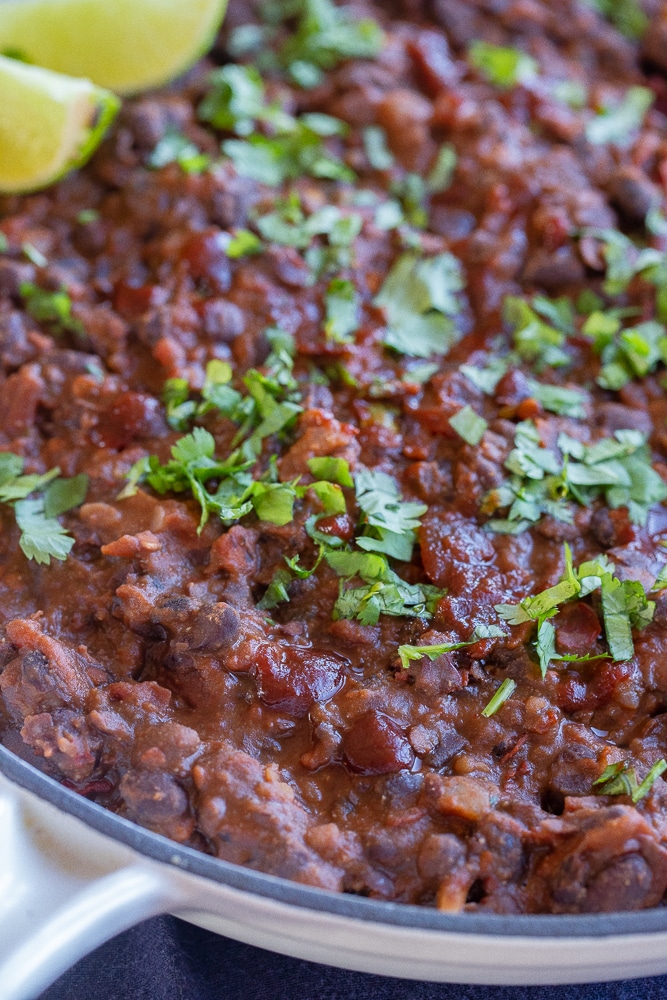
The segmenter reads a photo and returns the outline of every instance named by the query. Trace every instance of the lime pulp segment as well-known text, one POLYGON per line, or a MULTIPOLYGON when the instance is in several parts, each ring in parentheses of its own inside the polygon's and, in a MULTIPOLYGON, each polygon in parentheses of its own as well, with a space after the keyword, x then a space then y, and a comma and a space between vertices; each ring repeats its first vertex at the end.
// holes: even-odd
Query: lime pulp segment
POLYGON ((57 179, 71 168, 79 166, 92 154, 118 110, 119 102, 114 95, 84 79, 76 79, 0 56, 0 192, 21 192, 35 190, 57 179))

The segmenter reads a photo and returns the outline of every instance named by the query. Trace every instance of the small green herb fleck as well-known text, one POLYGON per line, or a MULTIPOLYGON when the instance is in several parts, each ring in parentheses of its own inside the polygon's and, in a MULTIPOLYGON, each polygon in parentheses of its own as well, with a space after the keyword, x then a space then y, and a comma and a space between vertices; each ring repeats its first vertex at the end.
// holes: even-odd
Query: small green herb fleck
POLYGON ((381 49, 384 36, 378 24, 370 18, 358 19, 351 17, 345 7, 339 8, 330 0, 299 0, 290 7, 288 16, 297 16, 297 29, 284 43, 279 52, 279 61, 290 73, 295 82, 303 87, 315 86, 321 79, 321 73, 334 67, 343 60, 353 58, 358 59, 375 57, 381 49))
POLYGON ((80 337, 84 332, 82 323, 72 315, 72 301, 67 291, 63 288, 55 292, 45 290, 30 282, 23 282, 20 287, 20 293, 25 303, 26 310, 33 319, 50 325, 53 331, 59 334, 70 333, 80 337))
POLYGON ((638 86, 629 88, 622 101, 615 105, 606 105, 600 109, 596 117, 590 119, 586 125, 586 137, 591 144, 602 145, 611 143, 621 146, 630 145, 641 126, 645 116, 654 101, 654 94, 649 88, 638 86))
POLYGON ((336 278, 331 281, 328 287, 325 299, 326 318, 324 327, 327 339, 335 343, 345 344, 353 341, 353 334, 358 329, 360 308, 359 296, 352 282, 345 279, 336 278))
POLYGON ((395 161, 393 156, 388 147, 386 133, 380 126, 370 126, 364 129, 363 134, 364 149, 369 163, 373 169, 382 171, 389 170, 394 166, 395 161))
POLYGON ((84 209, 77 214, 76 218, 77 224, 86 225, 98 221, 100 217, 99 211, 92 209, 84 209))
POLYGON ((649 19, 637 0, 585 0, 589 5, 593 7, 601 14, 610 20, 619 31, 628 37, 635 40, 639 39, 644 35, 649 24, 649 19))
POLYGON ((32 244, 28 242, 22 243, 22 250, 26 258, 32 262, 36 267, 43 268, 48 265, 48 260, 42 252, 32 244))
POLYGON ((260 253, 262 249, 262 241, 253 233, 244 229, 240 229, 235 232, 227 246, 225 251, 228 257, 235 259, 260 253))
POLYGON ((169 129, 159 141, 148 158, 148 165, 154 169, 159 169, 175 162, 186 174, 201 174, 210 166, 210 157, 199 150, 197 146, 180 133, 173 129, 169 129))
POLYGON ((511 696, 516 688, 516 681, 510 678, 506 678, 501 684, 486 706, 481 713, 484 717, 489 718, 493 716, 511 696))
POLYGON ((538 65, 534 59, 526 53, 514 48, 498 46, 481 40, 474 40, 468 48, 468 60, 486 81, 502 89, 508 89, 520 83, 527 83, 536 77, 538 73, 538 65))
POLYGON ((488 426, 487 421, 476 413, 471 406, 466 405, 449 419, 450 426, 470 445, 475 446, 480 442, 488 426))

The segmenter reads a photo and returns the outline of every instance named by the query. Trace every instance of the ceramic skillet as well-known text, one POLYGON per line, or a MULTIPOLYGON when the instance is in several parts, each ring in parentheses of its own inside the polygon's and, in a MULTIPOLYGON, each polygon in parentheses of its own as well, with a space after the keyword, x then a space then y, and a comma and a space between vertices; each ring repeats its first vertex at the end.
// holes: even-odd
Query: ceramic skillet
POLYGON ((31 1000, 78 959, 124 929, 159 913, 173 913, 217 933, 288 955, 360 971, 410 978, 460 983, 534 985, 610 980, 667 973, 667 907, 633 913, 564 916, 450 915, 430 909, 359 898, 300 885, 211 858, 141 828, 70 791, 0 746, 0 979, 3 1000, 31 1000))

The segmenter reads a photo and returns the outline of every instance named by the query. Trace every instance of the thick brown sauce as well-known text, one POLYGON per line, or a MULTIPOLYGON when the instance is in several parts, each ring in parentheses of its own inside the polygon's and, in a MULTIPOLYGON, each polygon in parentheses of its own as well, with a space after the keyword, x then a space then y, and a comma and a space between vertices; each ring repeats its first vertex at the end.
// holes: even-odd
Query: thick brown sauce
MULTIPOLYGON (((203 175, 188 175, 175 164, 151 171, 145 161, 170 125, 214 155, 221 137, 196 122, 209 63, 166 92, 127 101, 117 126, 89 167, 45 193, 0 202, 0 227, 10 247, 0 258, 0 448, 25 456, 27 471, 86 472, 92 480, 85 505, 62 519, 77 541, 67 561, 41 567, 22 556, 12 511, 0 504, 0 720, 6 745, 81 792, 153 830, 240 864, 330 889, 457 910, 568 912, 633 909, 660 904, 667 884, 667 792, 661 779, 641 802, 591 794, 606 765, 625 759, 642 777, 667 751, 667 610, 659 597, 654 622, 636 636, 632 660, 553 667, 542 680, 526 628, 401 670, 397 646, 467 640, 477 622, 497 621, 494 604, 513 603, 556 583, 563 572, 563 541, 570 541, 576 565, 605 551, 631 580, 655 575, 667 521, 659 508, 643 529, 600 503, 577 508, 574 527, 549 518, 517 537, 486 533, 479 502, 502 479, 517 420, 533 415, 546 438, 563 429, 591 443, 625 426, 649 432, 655 467, 665 479, 667 403, 659 371, 614 393, 595 387, 600 361, 585 337, 570 342, 571 366, 544 378, 587 388, 587 420, 551 416, 529 404, 524 372, 511 371, 487 397, 457 370, 463 361, 484 365, 503 327, 501 308, 505 294, 567 294, 602 286, 600 261, 573 235, 585 227, 620 227, 642 237, 647 201, 664 199, 667 168, 664 61, 667 7, 654 3, 652 37, 644 54, 579 2, 499 4, 408 0, 364 8, 382 22, 388 41, 375 63, 343 63, 313 92, 272 85, 295 110, 320 110, 349 122, 351 132, 337 146, 366 189, 386 201, 391 175, 369 168, 360 131, 373 123, 385 128, 399 174, 428 172, 444 140, 459 157, 452 184, 430 200, 422 245, 428 256, 448 250, 460 260, 467 283, 456 321, 461 338, 424 387, 400 379, 411 362, 381 347, 384 317, 371 301, 401 250, 399 235, 374 225, 374 208, 353 206, 350 185, 304 179, 291 183, 309 210, 329 202, 364 215, 352 266, 343 270, 364 299, 363 320, 354 345, 330 345, 323 334, 324 280, 312 285, 299 253, 275 245, 259 255, 231 261, 220 248, 220 233, 248 227, 254 205, 269 209, 277 191, 237 176, 228 161, 203 175), (294 522, 280 528, 250 515, 228 530, 214 517, 198 536, 199 508, 181 496, 159 497, 145 486, 131 499, 116 500, 131 464, 150 453, 165 461, 179 433, 169 430, 160 398, 165 379, 179 376, 200 388, 208 360, 229 360, 237 377, 266 360, 270 324, 294 336, 304 412, 289 435, 265 441, 264 460, 277 453, 281 479, 308 478, 307 458, 330 454, 395 476, 405 499, 428 504, 411 566, 398 567, 405 579, 447 588, 431 621, 383 616, 375 627, 331 619, 339 581, 325 563, 268 616, 255 608, 287 554, 311 566, 316 553, 303 525, 318 508, 312 497, 296 504, 294 522), (633 84, 653 85, 659 100, 627 146, 592 146, 584 140, 581 114, 553 98, 553 87, 496 89, 467 68, 464 51, 474 38, 521 46, 538 60, 544 82, 574 78, 616 100, 633 84), (85 333, 78 338, 30 318, 19 288, 25 281, 68 290, 85 333), (447 420, 468 403, 490 423, 479 447, 463 443, 447 420), (505 677, 517 681, 513 695, 491 719, 480 713, 505 677), (317 377, 339 362, 356 381, 317 377), (39 269, 21 250, 28 243, 47 257, 39 269)), ((556 619, 561 650, 606 650, 596 614, 572 604, 556 619)), ((211 414, 204 421, 224 455, 237 428, 211 414)), ((652 316, 653 290, 634 286, 627 301, 652 316)), ((349 492, 349 519, 333 528, 349 534, 359 513, 349 492)), ((241 24, 247 4, 232 3, 228 25, 241 24)))

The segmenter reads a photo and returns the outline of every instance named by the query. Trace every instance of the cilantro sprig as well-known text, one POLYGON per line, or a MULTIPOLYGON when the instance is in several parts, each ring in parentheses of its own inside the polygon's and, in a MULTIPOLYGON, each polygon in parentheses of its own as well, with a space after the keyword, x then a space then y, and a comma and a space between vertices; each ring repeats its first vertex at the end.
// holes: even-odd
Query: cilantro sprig
POLYGON ((596 499, 603 499, 609 508, 627 507, 630 519, 636 524, 645 524, 650 507, 667 499, 667 486, 652 466, 650 452, 645 435, 638 431, 630 429, 616 431, 611 438, 603 438, 591 445, 586 445, 563 432, 558 436, 557 451, 544 446, 535 422, 528 420, 518 424, 515 431, 514 447, 503 465, 512 474, 510 479, 486 495, 481 509, 488 515, 507 508, 507 515, 504 519, 492 518, 485 527, 492 532, 519 534, 546 514, 570 524, 573 518, 570 501, 589 507, 596 499))
POLYGON ((605 635, 611 658, 615 661, 626 661, 634 655, 633 630, 641 630, 652 622, 655 610, 655 602, 649 600, 642 584, 637 581, 618 579, 614 574, 614 565, 604 556, 583 563, 575 569, 570 548, 565 544, 565 571, 559 583, 534 596, 528 597, 517 604, 501 604, 494 607, 500 617, 512 626, 534 621, 538 624, 536 647, 542 675, 545 676, 551 662, 555 660, 577 662, 605 657, 595 654, 580 656, 561 655, 556 652, 554 627, 548 619, 556 616, 559 606, 576 598, 581 599, 595 592, 599 592, 605 635))
POLYGON ((237 521, 253 511, 259 519, 278 525, 285 525, 293 520, 295 502, 312 489, 322 502, 326 514, 340 513, 345 507, 340 487, 327 482, 301 485, 297 482, 278 482, 273 477, 273 466, 259 479, 253 478, 250 470, 255 463, 253 458, 245 460, 240 448, 222 461, 215 456, 216 443, 212 434, 203 427, 195 427, 192 432, 179 439, 171 448, 171 459, 162 465, 156 455, 141 459, 128 474, 129 486, 119 495, 122 499, 135 491, 138 482, 145 482, 160 495, 168 493, 190 493, 198 503, 201 511, 199 529, 200 534, 212 514, 216 514, 225 524, 237 521))
POLYGON ((593 791, 599 795, 628 795, 635 804, 648 795, 655 782, 667 769, 667 761, 660 759, 651 768, 641 783, 637 779, 636 771, 625 761, 618 762, 607 766, 599 778, 593 782, 593 791))
POLYGON ((426 584, 409 584, 395 573, 390 567, 386 557, 377 553, 329 550, 325 554, 326 561, 341 579, 339 594, 333 613, 334 619, 346 618, 357 619, 364 625, 375 625, 382 614, 397 617, 431 618, 435 604, 443 592, 437 588, 426 584), (356 578, 363 580, 362 585, 349 586, 356 578))
MULTIPOLYGON (((367 625, 377 624, 380 615, 429 619, 442 592, 429 584, 411 584, 404 580, 390 567, 389 558, 408 561, 411 557, 420 516, 426 511, 425 505, 403 501, 395 481, 384 473, 361 468, 353 477, 345 460, 331 457, 312 458, 309 463, 310 472, 330 482, 319 482, 308 488, 316 491, 326 514, 332 512, 332 505, 326 501, 326 486, 335 486, 341 497, 340 486, 348 488, 354 486, 361 515, 353 545, 346 545, 337 537, 322 532, 317 528, 319 517, 313 516, 306 523, 306 531, 319 548, 313 567, 305 569, 298 558, 285 559, 286 567, 279 570, 262 602, 262 607, 267 608, 289 599, 288 587, 293 575, 302 579, 311 575, 324 560, 340 579, 339 595, 333 610, 334 619, 351 618, 367 625)), ((347 509, 343 500, 341 512, 347 509)))
POLYGON ((44 474, 23 474, 24 460, 18 455, 4 451, 0 456, 0 502, 12 506, 16 522, 21 532, 19 543, 24 555, 39 564, 50 565, 51 557, 61 561, 66 559, 75 541, 57 519, 62 514, 78 506, 84 501, 88 486, 88 477, 83 474, 69 478, 60 478, 60 468, 55 468, 44 474))
POLYGON ((426 657, 432 661, 444 654, 462 649, 475 644, 485 639, 505 637, 505 632, 498 625, 475 625, 471 638, 467 641, 419 646, 404 644, 398 647, 398 652, 403 670, 408 670, 410 661, 417 661, 426 657))

